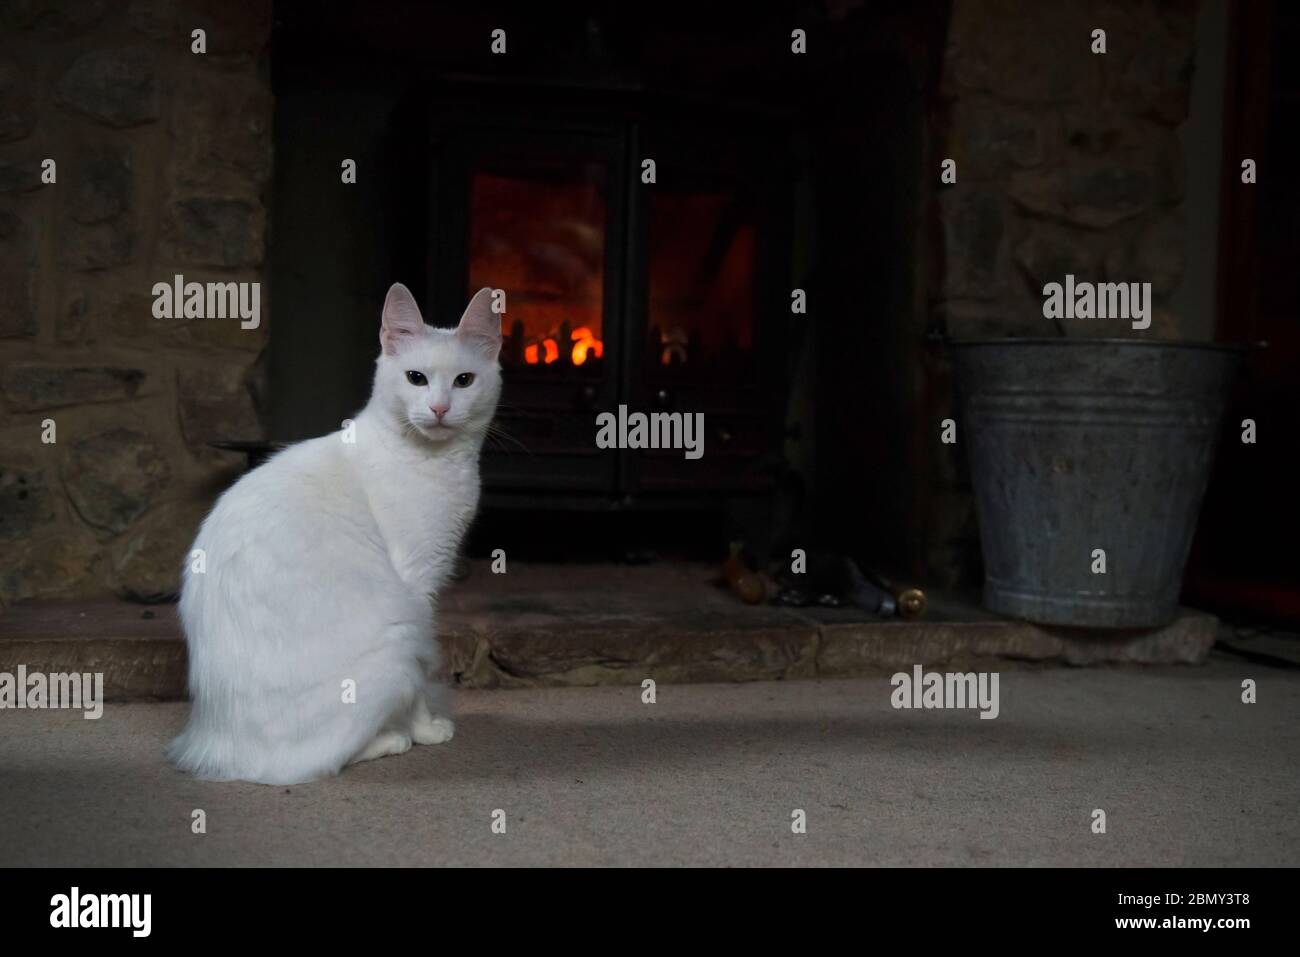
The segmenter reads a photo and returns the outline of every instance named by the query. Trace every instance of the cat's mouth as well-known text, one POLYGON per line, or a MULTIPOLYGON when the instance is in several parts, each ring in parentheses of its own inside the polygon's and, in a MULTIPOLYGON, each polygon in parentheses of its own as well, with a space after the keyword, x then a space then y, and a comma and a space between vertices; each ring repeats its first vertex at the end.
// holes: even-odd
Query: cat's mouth
POLYGON ((457 431, 456 426, 443 422, 412 421, 412 425, 421 433, 430 438, 441 440, 449 437, 457 431))

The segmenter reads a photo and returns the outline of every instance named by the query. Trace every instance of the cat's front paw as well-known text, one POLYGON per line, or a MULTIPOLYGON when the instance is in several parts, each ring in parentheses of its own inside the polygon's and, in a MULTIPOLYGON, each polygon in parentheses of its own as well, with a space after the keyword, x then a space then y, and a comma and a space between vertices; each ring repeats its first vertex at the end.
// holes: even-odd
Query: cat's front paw
POLYGON ((393 731, 385 731, 376 736, 350 763, 356 763, 375 759, 386 756, 403 754, 410 750, 412 743, 412 737, 393 731))
POLYGON ((421 715, 416 717, 412 724, 411 736, 416 744, 424 745, 444 743, 452 739, 455 729, 454 722, 449 718, 441 716, 429 716, 421 715))

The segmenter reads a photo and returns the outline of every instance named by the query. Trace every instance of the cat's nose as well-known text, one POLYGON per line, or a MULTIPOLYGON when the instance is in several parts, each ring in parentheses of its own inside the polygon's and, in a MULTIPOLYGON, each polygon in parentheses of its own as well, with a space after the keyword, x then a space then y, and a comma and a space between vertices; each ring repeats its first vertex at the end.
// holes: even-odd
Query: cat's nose
POLYGON ((438 420, 441 420, 449 410, 449 404, 442 404, 438 405, 429 405, 430 411, 434 413, 438 420))

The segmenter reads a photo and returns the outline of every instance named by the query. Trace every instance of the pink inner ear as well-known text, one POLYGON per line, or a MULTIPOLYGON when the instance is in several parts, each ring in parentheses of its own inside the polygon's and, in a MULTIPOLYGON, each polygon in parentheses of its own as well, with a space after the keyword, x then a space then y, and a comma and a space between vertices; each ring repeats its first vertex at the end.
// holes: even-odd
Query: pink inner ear
POLYGON ((492 311, 492 289, 484 287, 477 292, 471 300, 461 318, 456 331, 459 337, 472 340, 485 340, 485 346, 491 344, 493 356, 501 345, 501 316, 492 311))
POLYGON ((394 283, 387 294, 382 311, 380 339, 385 351, 391 354, 395 349, 397 344, 403 337, 412 336, 421 331, 424 323, 417 305, 410 291, 402 283, 394 283))

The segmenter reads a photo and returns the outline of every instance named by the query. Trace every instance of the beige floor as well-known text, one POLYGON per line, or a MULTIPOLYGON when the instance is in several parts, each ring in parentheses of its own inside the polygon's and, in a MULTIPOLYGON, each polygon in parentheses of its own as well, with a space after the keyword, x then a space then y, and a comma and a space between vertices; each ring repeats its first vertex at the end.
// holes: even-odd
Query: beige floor
POLYGON ((643 705, 637 687, 460 693, 459 729, 454 742, 355 767, 336 779, 292 789, 196 782, 165 766, 161 749, 185 717, 184 704, 109 705, 98 723, 67 712, 0 711, 0 865, 259 865, 268 864, 455 865, 559 864, 850 865, 1148 865, 1300 865, 1300 675, 1216 656, 1205 667, 1006 671, 1001 676, 1001 717, 980 721, 974 712, 894 711, 887 678, 659 687, 657 704, 643 705), (1242 677, 1258 681, 1258 704, 1240 703, 1242 677), (207 834, 190 833, 193 809, 206 812, 207 834), (793 810, 806 811, 807 834, 791 833, 793 810), (1091 833, 1092 811, 1107 814, 1107 834, 1091 833), (492 815, 505 811, 506 834, 492 833, 492 815))

